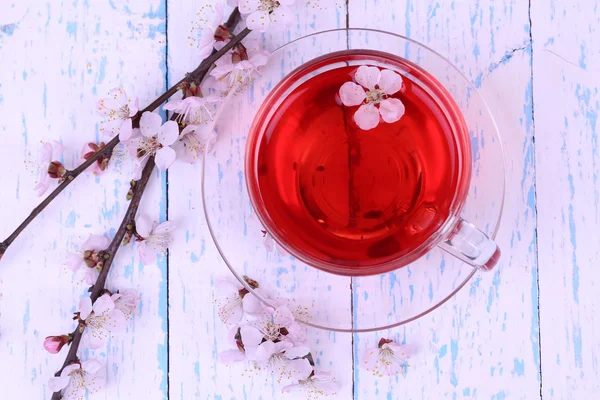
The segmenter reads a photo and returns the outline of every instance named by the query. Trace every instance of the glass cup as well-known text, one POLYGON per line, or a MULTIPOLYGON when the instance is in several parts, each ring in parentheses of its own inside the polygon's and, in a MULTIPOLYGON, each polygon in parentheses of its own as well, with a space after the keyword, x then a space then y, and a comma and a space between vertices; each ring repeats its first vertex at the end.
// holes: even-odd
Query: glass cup
POLYGON ((426 46, 405 37, 381 31, 362 29, 340 29, 316 33, 295 40, 273 51, 270 60, 250 87, 229 99, 224 111, 215 122, 219 138, 214 147, 203 159, 202 184, 203 207, 211 237, 228 269, 246 289, 268 305, 276 306, 275 298, 292 298, 312 316, 300 319, 309 326, 340 332, 366 332, 399 326, 424 316, 449 300, 481 270, 492 268, 498 260, 500 252, 493 241, 498 231, 504 202, 504 155, 498 129, 485 101, 466 77, 445 58, 426 46), (263 106, 271 94, 282 87, 281 82, 293 71, 321 57, 348 50, 369 50, 391 54, 415 65, 424 78, 428 75, 442 86, 454 104, 449 111, 456 109, 464 128, 466 142, 461 145, 465 162, 462 168, 465 185, 463 194, 456 190, 448 217, 419 249, 411 252, 411 256, 368 267, 378 269, 350 275, 346 265, 310 259, 292 247, 268 220, 268 212, 261 209, 261 200, 253 192, 254 178, 248 165, 251 160, 247 152, 254 150, 261 132, 256 127, 261 115, 268 115, 269 110, 263 106), (244 276, 254 279, 270 296, 266 297, 247 283, 244 276), (279 245, 274 249, 264 248, 271 235, 279 245))
MULTIPOLYGON (((460 217, 470 184, 472 159, 469 131, 459 108, 443 85, 419 65, 390 53, 361 49, 328 53, 302 65, 283 78, 271 91, 256 114, 247 141, 245 157, 245 178, 253 207, 265 229, 282 248, 307 264, 328 272, 351 276, 380 274, 402 267, 422 257, 434 247, 438 246, 476 268, 488 270, 495 266, 500 256, 500 249, 487 235, 460 217), (350 79, 361 66, 375 67, 380 71, 393 71, 403 78, 403 88, 387 98, 405 100, 406 115, 391 124, 381 120, 374 129, 363 130, 354 123, 352 113, 339 99, 339 86, 350 79)), ((375 85, 374 96, 381 94, 375 85)))

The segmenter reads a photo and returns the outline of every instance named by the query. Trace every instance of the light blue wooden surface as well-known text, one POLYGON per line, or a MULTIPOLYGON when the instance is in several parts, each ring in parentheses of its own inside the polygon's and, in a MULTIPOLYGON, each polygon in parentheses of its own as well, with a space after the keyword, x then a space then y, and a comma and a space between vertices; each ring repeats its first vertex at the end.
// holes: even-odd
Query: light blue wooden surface
MULTIPOLYGON (((337 27, 371 27, 406 35, 426 44, 450 59, 480 90, 498 121, 507 158, 507 197, 498 241, 505 255, 496 272, 478 275, 463 291, 437 311, 405 327, 375 334, 346 335, 312 330, 308 339, 322 366, 333 371, 343 385, 338 399, 461 398, 504 399, 594 399, 600 389, 600 320, 596 316, 600 302, 599 243, 598 123, 600 76, 600 2, 596 0, 469 1, 351 0, 318 8, 298 1, 296 23, 287 34, 265 34, 264 41, 272 48, 304 34, 337 27), (395 338, 419 349, 405 378, 376 378, 351 364, 363 349, 374 346, 380 336, 395 338)), ((192 0, 27 2, 0 1, 0 156, 3 161, 0 233, 6 237, 38 201, 32 189, 37 176, 37 154, 41 140, 60 139, 65 145, 64 163, 76 165, 83 142, 99 138, 95 101, 113 86, 121 85, 144 105, 197 64, 187 36, 195 13, 212 0, 192 0)), ((119 335, 95 355, 108 365, 109 386, 99 398, 248 399, 286 398, 269 379, 247 374, 242 367, 224 367, 217 362, 217 352, 227 347, 225 327, 217 320, 211 297, 214 278, 228 274, 208 234, 202 212, 199 183, 200 166, 175 165, 167 174, 155 174, 142 208, 159 220, 168 216, 182 227, 168 257, 155 266, 142 267, 133 249, 122 249, 109 282, 117 287, 132 286, 142 290, 142 306, 127 333, 119 335)), ((130 165, 101 177, 81 176, 14 244, 0 266, 0 384, 14 398, 49 398, 45 383, 63 360, 45 353, 41 346, 44 336, 72 330, 71 314, 86 288, 64 265, 66 251, 76 248, 90 233, 114 232, 124 212, 130 165)), ((365 301, 364 293, 355 293, 355 308, 365 301)))

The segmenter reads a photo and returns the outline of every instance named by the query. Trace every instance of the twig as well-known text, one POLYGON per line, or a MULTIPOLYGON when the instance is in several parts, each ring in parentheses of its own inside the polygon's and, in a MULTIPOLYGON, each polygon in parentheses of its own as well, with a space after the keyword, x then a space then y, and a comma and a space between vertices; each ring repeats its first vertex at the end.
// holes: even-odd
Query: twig
MULTIPOLYGON (((140 204, 141 199, 155 165, 154 157, 150 157, 146 165, 143 170, 141 178, 136 183, 133 189, 133 195, 130 203, 122 222, 109 246, 103 253, 108 257, 104 260, 102 269, 95 284, 93 285, 90 296, 93 303, 100 297, 105 288, 105 283, 118 249, 122 242, 128 229, 128 225, 133 224, 135 216, 140 204)), ((73 339, 70 345, 69 351, 61 368, 56 374, 58 377, 66 366, 78 361, 77 353, 83 333, 85 329, 84 325, 79 324, 71 334, 73 339)), ((60 400, 62 396, 60 392, 55 392, 52 397, 53 400, 60 400)))
MULTIPOLYGON (((101 157, 111 152, 120 141, 118 135, 78 167, 66 173, 63 182, 41 202, 17 228, 13 233, 0 243, 0 261, 8 248, 19 235, 64 189, 84 171, 101 157)), ((222 56, 245 38, 251 32, 246 28, 237 35, 233 36, 229 42, 220 50, 214 52, 207 58, 192 72, 169 89, 136 115, 133 119, 134 128, 139 125, 139 119, 142 114, 147 111, 153 111, 179 90, 182 84, 196 80, 201 81, 206 75, 210 67, 222 56)), ((239 19, 239 10, 236 8, 229 17, 228 22, 236 23, 239 19)), ((233 29, 236 25, 231 25, 229 29, 233 29)))
MULTIPOLYGON (((104 292, 107 277, 117 252, 130 226, 134 224, 134 220, 144 192, 155 165, 154 157, 150 157, 142 172, 142 176, 133 187, 133 194, 127 211, 114 237, 109 246, 103 253, 105 257, 102 269, 95 283, 91 289, 90 297, 93 304, 104 292)), ((211 55, 201 63, 199 67, 175 85, 134 117, 134 124, 139 125, 139 115, 146 111, 152 111, 177 91, 184 82, 196 81, 201 82, 214 62, 248 35, 250 31, 245 28, 240 34, 231 38, 230 42, 219 51, 213 51, 211 55)), ((29 218, 6 240, 0 244, 0 259, 4 252, 21 231, 74 179, 84 170, 103 154, 112 150, 119 142, 118 135, 92 157, 73 171, 68 171, 64 182, 32 212, 29 218)), ((71 334, 72 339, 68 353, 62 366, 55 376, 59 376, 65 367, 78 360, 77 353, 86 326, 80 323, 71 334)), ((241 18, 237 7, 232 13, 226 23, 227 27, 233 30, 241 18)), ((54 392, 51 400, 60 400, 62 396, 61 392, 54 392)), ((177 115, 172 115, 171 120, 175 119, 177 115)))

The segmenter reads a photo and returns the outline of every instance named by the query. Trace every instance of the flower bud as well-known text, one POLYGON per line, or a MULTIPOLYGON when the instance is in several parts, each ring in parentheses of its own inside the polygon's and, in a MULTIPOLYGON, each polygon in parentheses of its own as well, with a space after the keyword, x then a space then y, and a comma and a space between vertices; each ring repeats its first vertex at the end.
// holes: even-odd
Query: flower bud
POLYGON ((56 179, 61 177, 65 175, 67 171, 66 170, 62 164, 58 161, 53 161, 49 164, 48 169, 48 174, 51 178, 56 179))
POLYGON ((227 27, 223 25, 219 25, 216 29, 215 31, 214 38, 216 41, 224 41, 230 39, 232 36, 227 27))
POLYGON ((232 54, 232 61, 235 65, 236 64, 242 61, 246 61, 249 59, 247 51, 245 47, 240 43, 235 46, 235 47, 232 54))
POLYGON ((69 335, 62 335, 60 336, 50 336, 45 338, 43 346, 45 350, 52 354, 57 354, 62 348, 66 344, 70 344, 73 338, 69 335))

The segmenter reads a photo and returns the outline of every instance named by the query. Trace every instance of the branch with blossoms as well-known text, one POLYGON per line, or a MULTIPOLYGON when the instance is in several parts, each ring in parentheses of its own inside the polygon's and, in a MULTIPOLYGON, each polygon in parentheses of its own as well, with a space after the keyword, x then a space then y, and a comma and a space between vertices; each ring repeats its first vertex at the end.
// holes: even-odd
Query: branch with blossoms
MULTIPOLYGON (((109 136, 114 136, 108 143, 99 145, 94 143, 89 145, 91 150, 85 152, 84 162, 71 170, 67 169, 58 160, 62 154, 63 145, 57 142, 45 143, 42 147, 39 159, 40 167, 40 176, 35 187, 39 196, 43 196, 52 182, 57 181, 58 185, 4 241, 0 242, 0 261, 10 246, 32 221, 75 179, 90 167, 97 168, 103 171, 107 168, 112 157, 113 151, 118 144, 131 138, 135 128, 139 127, 140 117, 146 112, 152 112, 180 90, 186 94, 200 93, 197 88, 213 65, 225 55, 230 56, 232 49, 242 46, 242 41, 251 31, 246 28, 236 35, 228 34, 226 42, 218 51, 210 52, 209 56, 203 60, 199 66, 143 109, 138 112, 138 100, 130 98, 122 89, 118 88, 111 90, 108 98, 98 102, 98 113, 105 118, 101 125, 100 131, 109 136)), ((237 7, 232 13, 227 22, 221 26, 221 31, 228 32, 234 29, 240 17, 237 7)))
MULTIPOLYGON (((214 124, 228 98, 252 81, 258 69, 268 63, 269 53, 261 48, 259 41, 248 37, 252 30, 263 31, 291 25, 292 11, 288 8, 295 0, 228 0, 228 4, 236 7, 224 24, 222 5, 215 6, 215 16, 203 26, 201 37, 196 41, 198 53, 203 60, 197 68, 140 111, 137 98, 128 96, 122 88, 111 89, 107 98, 98 101, 97 111, 103 118, 100 131, 111 139, 107 142, 86 144, 82 152, 82 163, 70 170, 59 161, 64 145, 57 142, 43 144, 40 156, 40 176, 35 189, 40 197, 55 183, 59 184, 0 245, 0 259, 25 228, 73 181, 87 169, 99 175, 112 165, 118 154, 128 153, 135 166, 127 197, 130 203, 114 237, 92 236, 82 245, 79 253, 68 255, 68 267, 74 271, 85 270, 85 281, 89 286, 89 295, 82 298, 73 317, 76 326, 72 332, 45 338, 44 348, 55 355, 68 345, 68 350, 62 366, 48 384, 54 400, 83 398, 87 393, 100 390, 105 384, 105 367, 95 359, 80 360, 80 348, 100 349, 109 337, 122 331, 138 306, 139 294, 135 289, 108 289, 107 280, 120 246, 135 243, 143 264, 155 264, 159 254, 165 253, 172 240, 175 225, 169 220, 158 225, 143 214, 138 215, 138 208, 154 169, 166 170, 177 160, 191 163, 202 157, 217 139, 214 124), (155 110, 162 105, 164 110, 172 112, 170 120, 165 122, 155 110), (247 27, 234 35, 235 28, 243 15, 247 27), (180 90, 182 99, 170 99, 180 90)), ((306 328, 299 321, 305 317, 305 311, 284 300, 272 299, 276 307, 267 306, 238 284, 225 282, 218 285, 226 294, 218 312, 225 323, 232 324, 231 338, 236 349, 219 354, 223 362, 246 361, 258 369, 266 369, 276 375, 278 383, 287 378, 293 382, 282 391, 306 390, 311 396, 336 393, 340 386, 329 373, 316 370, 312 354, 306 345, 306 328)), ((371 97, 351 87, 348 93, 340 93, 354 105, 371 97)), ((258 283, 248 279, 248 284, 258 292, 258 283)), ((384 100, 381 94, 381 113, 384 118, 384 100)), ((267 246, 270 238, 265 236, 267 246)))

